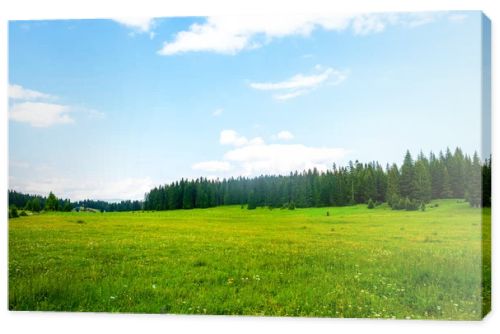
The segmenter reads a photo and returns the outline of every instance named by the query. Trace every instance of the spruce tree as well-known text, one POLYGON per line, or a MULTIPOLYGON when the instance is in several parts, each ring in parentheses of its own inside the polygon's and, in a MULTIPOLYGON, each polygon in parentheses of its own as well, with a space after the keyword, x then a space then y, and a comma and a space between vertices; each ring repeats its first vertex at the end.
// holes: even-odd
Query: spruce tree
POLYGON ((477 153, 474 153, 470 177, 469 182, 467 189, 467 200, 471 206, 475 207, 479 207, 481 204, 481 198, 482 192, 481 185, 482 187, 481 180, 481 164, 477 153))
POLYGON ((37 197, 35 197, 32 202, 32 211, 35 212, 40 212, 41 208, 41 206, 40 199, 37 197))
POLYGON ((415 164, 415 198, 421 202, 426 203, 430 201, 432 193, 431 184, 431 179, 428 164, 425 158, 421 155, 415 164))
POLYGON ((50 192, 45 204, 45 209, 48 211, 57 211, 58 209, 58 200, 56 196, 51 192, 50 192))
POLYGON ((403 164, 401 168, 400 187, 400 193, 402 197, 415 198, 416 193, 415 174, 415 167, 411 155, 409 151, 407 151, 404 160, 403 164))
POLYGON ((393 164, 387 171, 387 193, 386 197, 389 202, 391 202, 390 205, 392 205, 392 202, 397 202, 399 201, 400 193, 399 187, 400 181, 400 175, 399 170, 396 164, 393 164))

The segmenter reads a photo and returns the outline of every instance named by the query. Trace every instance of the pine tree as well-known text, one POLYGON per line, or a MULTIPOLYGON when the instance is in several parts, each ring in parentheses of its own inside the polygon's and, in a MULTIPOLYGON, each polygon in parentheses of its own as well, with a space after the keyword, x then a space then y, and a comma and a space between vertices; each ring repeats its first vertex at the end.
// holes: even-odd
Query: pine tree
POLYGON ((387 200, 391 202, 390 204, 391 206, 393 201, 399 201, 400 193, 399 187, 400 183, 400 175, 399 170, 396 164, 394 164, 389 168, 388 166, 387 175, 387 194, 386 196, 387 200))
POLYGON ((58 200, 56 196, 51 192, 50 192, 48 197, 46 201, 45 208, 48 211, 57 211, 58 209, 58 200))
POLYGON ((419 158, 415 164, 415 194, 414 198, 422 202, 426 203, 430 201, 432 195, 431 180, 428 163, 422 153, 419 158))
POLYGON ((462 151, 457 147, 449 163, 448 171, 450 180, 450 184, 453 197, 458 198, 464 198, 465 188, 465 175, 464 170, 465 160, 462 151))
POLYGON ((415 174, 415 168, 412 157, 409 151, 407 151, 404 160, 403 164, 401 168, 400 187, 400 193, 402 197, 415 198, 416 193, 415 174))
POLYGON ((451 188, 449 175, 448 170, 444 165, 443 167, 443 186, 441 196, 441 198, 451 198, 453 195, 451 188))
POLYGON ((473 159, 470 178, 469 183, 467 189, 467 200, 471 206, 475 207, 479 207, 481 204, 482 191, 481 186, 482 186, 481 181, 481 164, 477 153, 474 153, 473 159))
POLYGON ((40 199, 37 197, 35 197, 32 202, 32 211, 35 212, 40 212, 41 208, 40 199))
POLYGON ((248 210, 252 210, 257 208, 257 201, 256 196, 254 191, 253 190, 249 192, 248 199, 248 203, 247 208, 248 210))
MULTIPOLYGON (((435 199, 440 198, 443 191, 443 177, 444 165, 441 161, 437 159, 435 155, 431 152, 429 156, 429 171, 431 180, 432 198, 435 199)), ((442 153, 439 154, 442 156, 442 153)))

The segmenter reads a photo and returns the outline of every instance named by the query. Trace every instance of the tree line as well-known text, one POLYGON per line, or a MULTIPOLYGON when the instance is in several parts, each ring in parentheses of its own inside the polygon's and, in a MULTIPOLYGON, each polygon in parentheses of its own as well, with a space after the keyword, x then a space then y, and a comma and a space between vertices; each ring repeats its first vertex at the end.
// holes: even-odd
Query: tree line
POLYGON ((24 210, 33 212, 50 211, 57 211, 68 212, 74 210, 79 211, 77 210, 93 209, 103 212, 107 211, 111 212, 118 211, 135 211, 143 209, 143 201, 138 201, 124 200, 117 203, 98 200, 91 200, 87 199, 82 201, 72 202, 68 199, 57 198, 51 191, 47 197, 37 195, 25 194, 10 189, 8 193, 9 207, 10 209, 15 208, 15 211, 20 210, 24 210))
POLYGON ((123 201, 116 203, 89 199, 76 202, 58 198, 51 192, 48 197, 25 194, 9 189, 9 206, 34 212, 45 211, 68 211, 90 208, 101 211, 165 210, 203 208, 225 205, 246 205, 250 210, 260 206, 295 208, 334 206, 342 206, 366 203, 371 207, 379 203, 387 202, 393 209, 416 209, 433 199, 444 198, 461 198, 469 202, 471 206, 491 206, 491 157, 481 162, 476 152, 471 157, 463 153, 459 147, 452 153, 450 149, 436 155, 431 152, 428 157, 421 153, 414 159, 408 150, 401 165, 394 164, 383 167, 377 162, 363 163, 356 161, 341 167, 333 165, 331 169, 321 172, 315 169, 299 172, 295 171, 287 175, 264 175, 252 178, 242 177, 211 180, 204 178, 189 180, 185 179, 156 187, 145 194, 144 201, 123 201))
POLYGON ((353 205, 372 201, 380 203, 387 202, 396 210, 402 206, 416 208, 423 203, 428 203, 431 199, 446 198, 461 198, 467 200, 474 207, 491 205, 491 157, 482 164, 476 152, 472 157, 464 154, 459 147, 452 153, 450 149, 436 155, 431 152, 428 157, 421 153, 414 159, 408 150, 400 167, 396 164, 388 165, 383 168, 378 162, 362 163, 358 161, 350 162, 348 166, 340 167, 333 165, 331 169, 321 172, 316 169, 282 175, 269 175, 250 178, 242 177, 214 180, 203 178, 192 180, 185 179, 155 188, 145 195, 144 210, 165 210, 203 208, 225 205, 246 205, 251 209, 259 206, 280 207, 312 207, 353 205))

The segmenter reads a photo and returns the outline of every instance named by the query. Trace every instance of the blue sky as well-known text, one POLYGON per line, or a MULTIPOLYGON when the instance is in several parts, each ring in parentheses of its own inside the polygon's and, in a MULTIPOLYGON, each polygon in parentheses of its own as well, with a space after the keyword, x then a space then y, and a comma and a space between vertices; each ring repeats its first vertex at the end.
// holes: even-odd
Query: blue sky
POLYGON ((468 155, 480 150, 481 138, 481 42, 481 16, 479 12, 437 12, 433 13, 282 17, 235 17, 33 21, 11 21, 9 28, 9 188, 42 195, 51 190, 60 196, 76 200, 85 198, 108 199, 141 199, 146 191, 156 185, 184 178, 287 173, 291 170, 315 167, 323 169, 352 160, 400 163, 407 148, 414 154, 461 146, 468 155))

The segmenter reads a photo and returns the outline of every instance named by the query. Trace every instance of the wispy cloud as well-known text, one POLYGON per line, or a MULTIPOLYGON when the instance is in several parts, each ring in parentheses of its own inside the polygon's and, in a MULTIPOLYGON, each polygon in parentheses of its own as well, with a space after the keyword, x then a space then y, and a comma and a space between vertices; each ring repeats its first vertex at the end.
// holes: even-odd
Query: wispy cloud
POLYGON ((278 91, 281 93, 274 94, 273 97, 278 100, 286 100, 306 94, 327 82, 328 82, 334 85, 338 85, 347 78, 347 71, 342 71, 331 68, 324 68, 317 64, 314 71, 320 71, 319 73, 307 75, 301 74, 297 74, 283 81, 273 82, 264 82, 250 83, 250 87, 257 90, 270 91, 278 91))
POLYGON ((388 25, 402 25, 410 28, 432 22, 432 13, 401 13, 397 14, 351 14, 331 16, 319 15, 305 15, 287 16, 271 15, 249 16, 220 16, 208 17, 205 22, 192 24, 188 29, 177 33, 172 41, 164 42, 163 46, 157 53, 166 56, 189 52, 211 52, 225 54, 235 54, 243 50, 254 49, 270 42, 274 39, 289 36, 309 36, 314 30, 321 29, 335 31, 341 31, 349 29, 356 35, 367 35, 384 31, 388 25))
MULTIPOLYGON (((319 170, 326 170, 333 163, 343 159, 347 155, 348 151, 342 148, 322 147, 313 147, 300 144, 268 144, 263 141, 261 137, 255 137, 260 140, 247 140, 246 137, 238 135, 236 131, 232 130, 224 130, 221 134, 220 138, 226 138, 229 140, 219 141, 223 145, 231 144, 234 147, 224 153, 222 159, 200 162, 193 165, 191 169, 213 173, 217 173, 221 176, 235 176, 239 175, 250 176, 255 176, 263 174, 287 174, 292 171, 298 170, 300 171, 315 168, 319 170)), ((277 135, 282 140, 288 140, 294 137, 289 131, 282 131, 277 135)))
POLYGON ((150 18, 114 18, 113 20, 129 28, 142 32, 148 32, 153 28, 154 24, 154 19, 150 18))
POLYGON ((221 108, 219 108, 215 110, 212 114, 212 116, 217 117, 221 116, 224 110, 221 108))
POLYGON ((13 105, 10 109, 10 119, 17 122, 24 122, 29 124, 34 127, 48 127, 57 124, 63 124, 74 123, 74 119, 69 116, 71 110, 68 106, 41 102, 21 102, 13 105))
POLYGON ((152 39, 156 36, 154 29, 156 25, 156 21, 152 18, 142 17, 144 18, 136 17, 129 17, 127 18, 113 18, 112 20, 132 30, 132 35, 139 33, 149 33, 149 37, 152 39))
POLYGON ((100 111, 58 103, 53 103, 52 101, 59 98, 53 95, 25 88, 20 85, 11 84, 9 87, 9 97, 10 101, 9 110, 9 119, 16 122, 27 123, 34 127, 42 128, 49 127, 53 125, 76 123, 72 115, 76 113, 85 113, 90 119, 103 119, 106 115, 100 111))
POLYGON ((276 136, 277 139, 282 140, 291 140, 295 137, 294 136, 291 132, 284 130, 282 131, 280 131, 276 136))
POLYGON ((55 96, 37 91, 35 90, 27 89, 19 85, 13 84, 9 84, 9 98, 15 100, 23 100, 27 101, 36 100, 51 100, 56 98, 55 96))
POLYGON ((219 143, 223 145, 239 146, 248 145, 258 145, 263 143, 264 142, 262 138, 261 137, 257 137, 250 139, 250 140, 243 136, 239 135, 236 131, 232 130, 223 130, 220 134, 219 139, 219 143))

